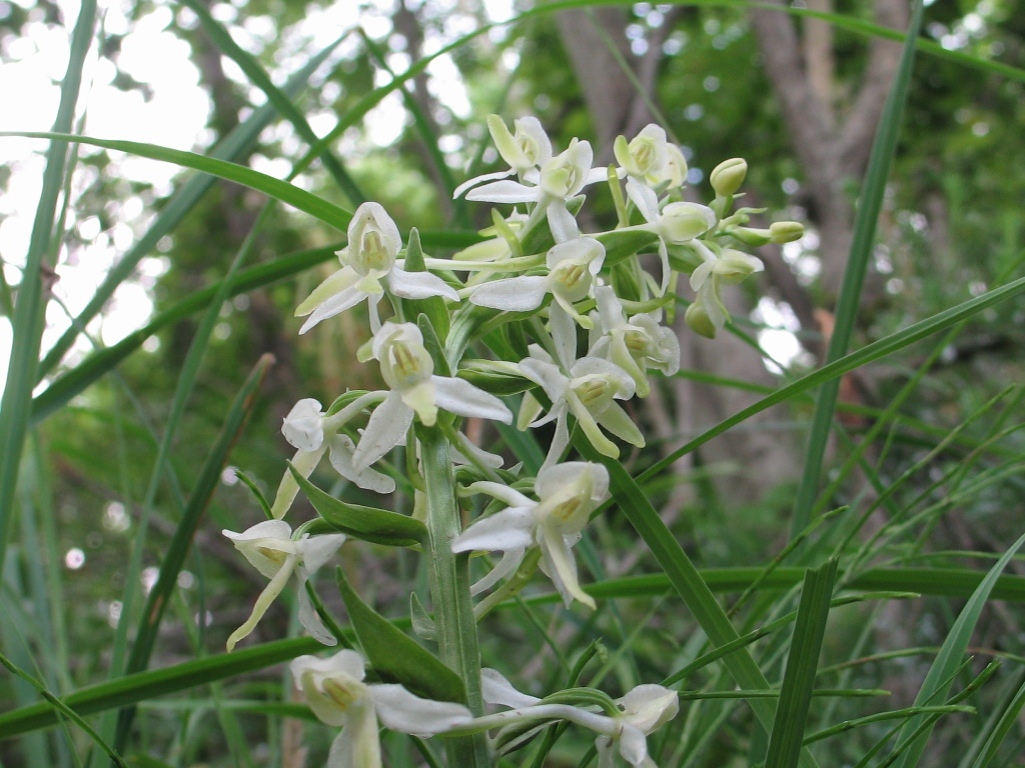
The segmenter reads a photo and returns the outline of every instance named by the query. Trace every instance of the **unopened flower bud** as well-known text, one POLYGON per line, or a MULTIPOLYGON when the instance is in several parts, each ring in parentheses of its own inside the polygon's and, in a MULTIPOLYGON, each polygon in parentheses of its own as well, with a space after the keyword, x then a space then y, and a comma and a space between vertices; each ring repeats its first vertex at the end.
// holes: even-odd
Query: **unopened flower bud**
POLYGON ((688 308, 685 314, 685 322, 693 331, 706 338, 713 339, 717 330, 708 313, 700 301, 695 301, 688 308))
POLYGON ((716 217, 712 209, 696 203, 684 202, 675 202, 666 206, 659 220, 658 229, 667 244, 682 244, 687 243, 712 228, 716 222, 716 217))
POLYGON ((711 173, 709 179, 712 186, 717 195, 721 197, 728 197, 734 195, 742 185, 747 171, 747 162, 742 158, 734 158, 721 162, 711 173))
POLYGON ((783 221, 773 223, 769 229, 771 242, 778 244, 793 242, 799 240, 804 235, 804 227, 800 222, 792 221, 783 221))

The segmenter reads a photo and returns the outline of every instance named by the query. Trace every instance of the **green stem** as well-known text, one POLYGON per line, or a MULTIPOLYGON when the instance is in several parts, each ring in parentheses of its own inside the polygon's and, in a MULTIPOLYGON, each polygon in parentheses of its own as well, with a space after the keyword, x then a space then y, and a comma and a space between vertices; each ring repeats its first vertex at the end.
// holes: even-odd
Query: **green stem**
MULTIPOLYGON (((451 543, 460 532, 460 519, 448 442, 440 428, 418 426, 417 435, 420 445, 421 465, 426 488, 427 510, 429 581, 434 611, 441 660, 460 675, 467 690, 467 704, 475 716, 482 716, 483 710, 477 630, 470 594, 468 555, 452 553, 451 543)), ((487 768, 491 763, 485 735, 478 734, 446 740, 450 766, 472 768, 487 768)))

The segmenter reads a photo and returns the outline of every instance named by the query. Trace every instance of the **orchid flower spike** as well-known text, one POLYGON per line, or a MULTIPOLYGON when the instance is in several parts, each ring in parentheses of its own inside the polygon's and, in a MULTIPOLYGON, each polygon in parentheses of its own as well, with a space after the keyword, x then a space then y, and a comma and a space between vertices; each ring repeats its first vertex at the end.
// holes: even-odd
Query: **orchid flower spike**
POLYGON ((377 305, 385 291, 402 298, 417 299, 439 296, 452 301, 460 300, 455 291, 440 278, 428 272, 405 272, 403 260, 396 260, 402 246, 401 237, 395 223, 379 203, 367 202, 358 207, 348 227, 348 246, 337 253, 343 267, 322 282, 296 309, 296 316, 310 315, 299 331, 302 335, 319 323, 352 307, 368 298, 372 331, 376 332, 380 325, 377 305))
POLYGON ((299 582, 299 621, 310 635, 325 645, 335 645, 337 641, 323 623, 314 608, 305 588, 308 579, 335 554, 345 540, 345 534, 330 534, 311 537, 305 533, 299 540, 292 538, 291 526, 280 520, 271 520, 256 524, 242 533, 223 530, 223 534, 232 540, 235 546, 260 573, 271 581, 257 599, 249 618, 229 636, 226 646, 230 653, 238 642, 250 634, 275 598, 280 594, 291 575, 296 572, 299 582))
POLYGON ((433 373, 434 363, 424 345, 421 331, 412 323, 395 324, 389 321, 373 337, 370 357, 380 362, 382 375, 391 390, 375 409, 352 457, 354 471, 361 472, 379 459, 393 447, 404 441, 415 413, 427 427, 435 424, 439 408, 460 416, 473 416, 510 423, 513 415, 500 399, 459 378, 438 376, 433 373))
POLYGON ((584 328, 590 328, 593 322, 575 309, 574 303, 593 296, 594 285, 605 258, 605 248, 599 241, 589 237, 580 237, 556 245, 547 252, 546 263, 549 271, 548 275, 536 276, 527 275, 496 280, 482 284, 474 289, 470 296, 471 303, 478 305, 506 311, 529 311, 539 308, 547 294, 551 293, 558 304, 584 328))
POLYGON ((487 481, 474 482, 465 491, 470 494, 483 493, 506 503, 506 509, 475 522, 453 541, 453 552, 480 551, 502 551, 504 556, 495 568, 472 588, 474 594, 484 591, 515 571, 523 560, 527 549, 534 546, 541 547, 541 570, 550 577, 567 605, 576 599, 593 609, 596 603, 579 586, 576 563, 571 549, 579 540, 591 513, 608 495, 609 474, 603 465, 584 462, 568 462, 543 468, 535 481, 536 501, 503 484, 487 481))
MULTIPOLYGON (((393 479, 369 467, 357 471, 351 462, 355 447, 351 438, 337 432, 346 422, 370 405, 384 399, 384 393, 372 392, 361 396, 336 414, 327 417, 319 401, 308 397, 298 401, 285 418, 281 432, 290 445, 297 449, 291 464, 304 478, 308 478, 319 464, 326 451, 329 455, 331 464, 342 477, 362 488, 384 494, 393 492, 396 486, 393 479)), ((281 519, 292 505, 299 488, 291 472, 285 471, 270 509, 275 519, 281 519)))
POLYGON ((342 729, 331 746, 326 768, 382 768, 382 760, 378 722, 391 730, 426 738, 469 723, 473 719, 470 711, 461 704, 422 699, 398 684, 368 684, 364 682, 365 668, 364 660, 358 652, 346 648, 328 659, 305 655, 294 659, 289 665, 295 682, 316 717, 326 724, 342 729))

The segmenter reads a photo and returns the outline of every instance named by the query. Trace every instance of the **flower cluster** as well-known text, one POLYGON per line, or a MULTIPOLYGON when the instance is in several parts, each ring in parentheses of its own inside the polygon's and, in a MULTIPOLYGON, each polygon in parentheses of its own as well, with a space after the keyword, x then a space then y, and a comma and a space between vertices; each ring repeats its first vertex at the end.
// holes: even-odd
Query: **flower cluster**
MULTIPOLYGON (((783 221, 763 230, 747 227, 754 209, 732 209, 748 168, 742 159, 726 160, 709 177, 715 197, 706 205, 682 199, 688 171, 684 153, 654 124, 632 139, 616 139, 614 166, 596 169, 591 144, 575 138, 559 155, 536 118, 519 118, 511 130, 494 115, 487 123, 506 170, 472 178, 454 192, 473 201, 515 206, 504 214, 495 210, 481 241, 445 259, 425 254, 414 229, 406 240, 381 204, 365 203, 356 210, 348 227, 348 245, 338 253, 341 266, 298 305, 302 333, 365 302, 371 336, 356 355, 361 363, 376 361, 385 389, 344 393, 327 409, 310 397, 299 401, 284 420, 282 435, 296 451, 268 511, 271 518, 240 534, 224 532, 269 582, 248 619, 228 640, 228 648, 249 634, 294 573, 299 583, 299 621, 313 637, 331 646, 336 640, 311 601, 311 578, 349 538, 461 555, 502 553, 498 563, 483 572, 470 593, 481 596, 477 612, 516 593, 540 568, 564 600, 594 609, 597 604, 581 585, 573 548, 609 496, 609 472, 602 463, 568 460, 575 439, 609 460, 619 459, 623 444, 639 449, 646 443, 629 401, 651 394, 650 372, 673 375, 680 366, 680 345, 671 326, 680 274, 687 276, 694 296, 685 313, 686 324, 710 338, 729 321, 721 291, 763 268, 743 247, 800 238, 801 225, 783 221), (384 461, 399 445, 405 449, 405 475, 415 492, 414 517, 335 501, 329 514, 316 500, 327 495, 309 483, 325 455, 342 480, 379 495, 395 493, 397 472, 384 461), (521 393, 514 425, 520 430, 553 429, 537 472, 503 468, 503 457, 486 451, 461 430, 465 419, 513 424, 514 412, 505 398, 521 393), (426 535, 436 510, 426 503, 425 489, 438 471, 446 472, 454 524, 458 525, 458 498, 482 503, 483 513, 448 538, 426 535), (617 226, 607 231, 583 233, 577 219, 586 190, 605 182, 616 204, 617 226), (422 429, 444 437, 452 454, 451 466, 428 468, 420 453, 422 429), (322 516, 293 530, 283 519, 302 489, 322 516)), ((557 696, 541 700, 519 693, 497 672, 485 669, 479 682, 485 702, 509 708, 490 715, 447 701, 420 698, 399 684, 366 684, 362 656, 345 649, 328 661, 305 656, 292 663, 293 676, 316 716, 342 730, 330 752, 329 766, 381 766, 378 724, 408 734, 471 734, 505 728, 511 723, 568 721, 595 731, 601 767, 611 766, 618 755, 636 768, 653 766, 645 737, 677 714, 677 695, 661 686, 641 685, 616 700, 589 688, 578 703, 557 696)), ((365 651, 367 635, 349 610, 365 651)), ((431 594, 435 606, 453 596, 431 594)))

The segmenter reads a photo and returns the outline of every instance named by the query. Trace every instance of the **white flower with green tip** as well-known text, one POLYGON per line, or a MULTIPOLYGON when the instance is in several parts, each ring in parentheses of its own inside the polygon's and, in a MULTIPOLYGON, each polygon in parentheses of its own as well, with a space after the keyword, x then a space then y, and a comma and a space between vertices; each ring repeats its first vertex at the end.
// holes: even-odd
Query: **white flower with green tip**
POLYGON ((695 241, 690 245, 702 259, 702 263, 695 269, 690 278, 690 285, 697 295, 695 303, 688 310, 689 315, 693 306, 698 308, 695 312, 703 312, 708 321, 713 327, 712 334, 723 327, 730 317, 720 295, 722 285, 740 283, 750 275, 764 270, 764 265, 758 258, 734 249, 726 248, 714 250, 701 241, 695 241))
POLYGON ((619 449, 601 430, 606 430, 630 444, 640 447, 644 445, 643 435, 622 407, 613 401, 630 399, 635 394, 636 386, 632 377, 616 364, 591 354, 575 361, 576 333, 572 320, 564 313, 552 311, 551 318, 552 339, 559 358, 558 364, 537 345, 530 345, 530 356, 519 362, 517 368, 522 375, 541 386, 551 403, 551 407, 546 415, 534 420, 540 407, 532 397, 525 396, 517 428, 538 427, 555 420, 555 432, 543 467, 558 461, 569 441, 568 416, 572 414, 591 444, 601 453, 612 458, 619 458, 619 449))
POLYGON ((291 527, 281 519, 260 522, 240 534, 224 529, 223 534, 232 540, 235 546, 262 575, 271 581, 257 599, 250 617, 229 636, 226 645, 228 652, 232 651, 236 644, 251 633, 273 601, 278 596, 293 573, 297 575, 299 583, 299 621, 312 637, 327 645, 335 645, 337 641, 323 623, 314 608, 305 587, 309 578, 335 554, 345 540, 345 534, 330 534, 311 537, 307 533, 298 539, 292 538, 291 527))
POLYGON ((452 301, 460 300, 455 291, 439 277, 428 272, 405 272, 403 260, 396 260, 402 246, 401 237, 395 223, 379 203, 367 202, 358 207, 348 227, 348 245, 337 254, 343 267, 322 282, 296 309, 296 316, 310 315, 299 331, 302 335, 319 323, 360 303, 363 299, 368 299, 372 331, 376 331, 380 325, 377 304, 385 291, 402 298, 417 299, 439 296, 452 301))
POLYGON ((383 401, 374 410, 352 457, 353 468, 359 473, 375 462, 396 445, 404 442, 415 413, 427 427, 435 424, 439 409, 464 417, 477 417, 510 423, 513 415, 500 399, 459 378, 434 375, 434 362, 425 348, 420 330, 412 323, 395 324, 389 321, 373 337, 370 357, 379 361, 382 375, 390 389, 383 401))
POLYGON ((541 551, 541 568, 552 580, 568 607, 574 598, 594 609, 594 600, 581 589, 571 548, 577 543, 592 511, 608 496, 609 476, 604 466, 585 462, 568 462, 541 469, 535 482, 536 501, 503 484, 487 481, 473 483, 466 489, 467 493, 484 493, 509 505, 500 512, 478 520, 453 541, 453 552, 480 551, 502 551, 504 557, 492 571, 472 588, 475 594, 489 588, 518 568, 528 548, 538 546, 541 551))
MULTIPOLYGON (((396 486, 393 479, 369 467, 357 471, 351 462, 355 447, 350 437, 336 432, 348 421, 366 408, 384 398, 384 393, 372 392, 361 396, 334 415, 328 417, 321 409, 321 403, 309 397, 298 401, 285 418, 282 427, 284 438, 297 450, 290 463, 303 478, 308 478, 319 464, 325 453, 329 454, 330 463, 342 477, 362 488, 383 494, 393 492, 396 486)), ((271 513, 275 519, 281 519, 291 506, 299 490, 298 484, 290 471, 285 470, 271 507, 271 513)))
POLYGON ((616 752, 633 768, 658 768, 648 754, 646 737, 674 718, 679 712, 678 693, 656 684, 641 684, 613 703, 621 710, 619 714, 610 716, 597 708, 547 702, 516 690, 508 680, 494 669, 484 668, 482 672, 482 692, 485 702, 513 708, 477 719, 478 723, 493 723, 497 726, 536 721, 564 720, 587 728, 598 734, 595 743, 599 758, 599 768, 614 768, 616 752))
POLYGON ((325 724, 343 729, 331 745, 326 768, 382 768, 382 759, 379 732, 379 723, 392 730, 425 738, 465 725, 473 719, 470 711, 461 704, 423 699, 411 693, 400 684, 365 684, 365 664, 359 652, 346 649, 327 659, 306 655, 294 659, 289 666, 296 684, 303 694, 314 715, 325 724))
POLYGON ((487 119, 488 128, 499 154, 511 166, 508 170, 480 175, 466 181, 453 191, 453 198, 458 198, 467 190, 484 182, 504 179, 516 174, 520 179, 536 182, 538 175, 538 167, 552 157, 551 143, 539 120, 535 117, 528 116, 514 120, 515 133, 511 133, 501 118, 496 115, 490 115, 487 119))
POLYGON ((718 217, 710 207, 690 202, 670 202, 660 210, 657 196, 653 190, 631 178, 627 182, 626 188, 628 196, 648 223, 637 228, 650 231, 658 236, 662 272, 661 293, 663 295, 668 287, 671 272, 668 257, 668 245, 682 245, 690 243, 716 225, 718 217))
POLYGON ((618 136, 614 144, 614 155, 620 166, 620 172, 649 186, 656 186, 659 180, 666 172, 666 167, 670 159, 668 143, 665 130, 654 124, 649 124, 633 139, 628 143, 624 136, 618 136))
POLYGON ((634 380, 638 397, 645 397, 651 392, 646 369, 653 368, 671 376, 679 369, 680 359, 679 342, 673 330, 658 324, 660 312, 649 314, 636 314, 627 319, 622 305, 611 286, 599 286, 595 291, 600 327, 602 335, 593 341, 589 354, 607 358, 626 371, 634 380))
POLYGON ((541 166, 535 186, 509 180, 497 181, 472 189, 466 196, 466 200, 501 203, 535 203, 536 207, 532 213, 532 218, 546 213, 551 231, 556 243, 566 242, 580 235, 575 219, 568 209, 566 204, 569 199, 578 195, 585 186, 606 179, 607 171, 602 168, 591 168, 594 153, 589 143, 574 138, 563 153, 544 162, 541 166))
POLYGON ((469 298, 472 304, 507 311, 529 311, 539 308, 547 294, 551 293, 555 301, 582 327, 591 328, 591 320, 577 311, 573 304, 593 296, 594 285, 605 258, 605 248, 599 241, 589 237, 580 237, 556 245, 549 250, 546 257, 548 275, 524 276, 500 279, 481 284, 472 291, 469 298))

